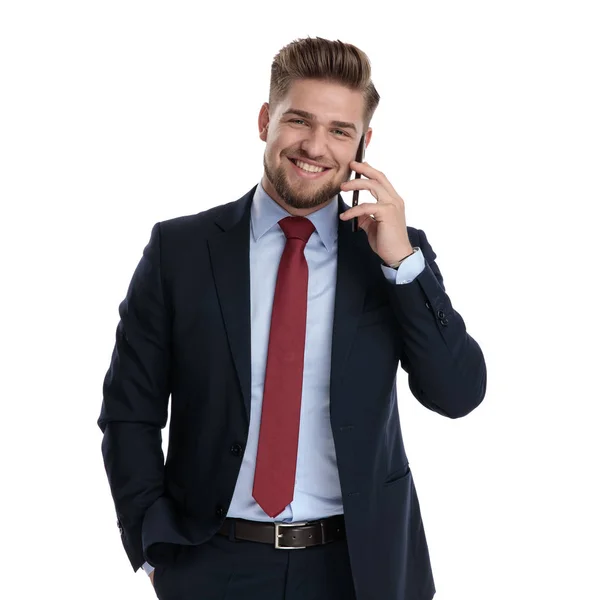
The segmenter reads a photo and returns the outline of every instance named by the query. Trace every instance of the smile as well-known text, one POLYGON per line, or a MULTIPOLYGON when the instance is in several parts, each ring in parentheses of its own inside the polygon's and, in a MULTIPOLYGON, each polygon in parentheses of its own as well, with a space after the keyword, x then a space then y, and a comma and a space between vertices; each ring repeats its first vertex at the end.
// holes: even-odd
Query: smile
POLYGON ((315 179, 320 177, 332 169, 326 168, 328 169, 321 170, 322 168, 312 166, 302 162, 298 161, 304 168, 299 167, 294 161, 293 159, 288 159, 291 163, 296 173, 304 178, 311 179, 315 179))

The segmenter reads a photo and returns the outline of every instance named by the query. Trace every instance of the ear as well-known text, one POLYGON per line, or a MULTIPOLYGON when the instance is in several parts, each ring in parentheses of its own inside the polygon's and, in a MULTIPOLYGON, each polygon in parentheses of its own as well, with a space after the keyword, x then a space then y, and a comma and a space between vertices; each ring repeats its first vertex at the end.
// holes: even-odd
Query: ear
POLYGON ((370 142, 372 135, 372 129, 373 128, 369 127, 365 135, 365 151, 368 146, 370 142))
POLYGON ((258 122, 259 136, 262 141, 266 142, 267 138, 269 123, 269 104, 265 102, 262 106, 259 113, 258 122))

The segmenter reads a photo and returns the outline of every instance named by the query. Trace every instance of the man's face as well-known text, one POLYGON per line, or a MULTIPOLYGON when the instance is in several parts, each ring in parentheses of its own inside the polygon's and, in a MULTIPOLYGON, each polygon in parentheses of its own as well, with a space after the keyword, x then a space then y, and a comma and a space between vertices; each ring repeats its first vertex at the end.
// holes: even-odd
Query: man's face
MULTIPOLYGON (((362 118, 364 102, 361 93, 337 84, 316 80, 300 80, 293 83, 286 98, 269 114, 269 103, 263 104, 259 116, 259 136, 266 144, 262 185, 270 196, 292 214, 302 216, 309 214, 320 208, 340 192, 340 184, 350 179, 351 171, 349 164, 355 158, 363 128, 362 118), (307 172, 298 165, 298 161, 327 168, 319 173, 307 172)), ((366 146, 370 140, 372 131, 370 127, 366 136, 366 146)))

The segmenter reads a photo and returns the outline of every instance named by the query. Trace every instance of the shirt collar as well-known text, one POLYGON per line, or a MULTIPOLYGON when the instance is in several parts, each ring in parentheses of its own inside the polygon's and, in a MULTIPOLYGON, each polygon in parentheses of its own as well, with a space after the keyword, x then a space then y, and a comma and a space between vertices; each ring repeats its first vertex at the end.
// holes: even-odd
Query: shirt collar
MULTIPOLYGON (((292 215, 269 196, 264 189, 260 181, 254 194, 251 209, 251 224, 254 240, 258 241, 265 233, 278 224, 281 219, 292 215)), ((336 195, 324 206, 306 217, 312 222, 319 237, 328 251, 332 251, 338 232, 338 204, 336 195)))

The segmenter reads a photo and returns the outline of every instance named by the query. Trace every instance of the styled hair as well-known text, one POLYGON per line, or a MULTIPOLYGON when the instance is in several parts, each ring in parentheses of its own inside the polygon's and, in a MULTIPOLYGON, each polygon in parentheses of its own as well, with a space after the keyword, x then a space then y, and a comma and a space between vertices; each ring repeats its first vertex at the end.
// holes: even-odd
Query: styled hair
POLYGON ((271 110, 286 97, 293 82, 297 80, 308 79, 322 80, 343 85, 352 90, 361 92, 364 99, 363 124, 365 133, 378 106, 380 97, 371 79, 371 65, 368 57, 362 50, 351 44, 319 38, 307 38, 295 40, 280 50, 274 58, 271 68, 269 103, 271 110))

